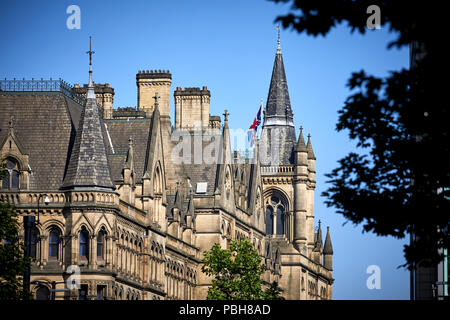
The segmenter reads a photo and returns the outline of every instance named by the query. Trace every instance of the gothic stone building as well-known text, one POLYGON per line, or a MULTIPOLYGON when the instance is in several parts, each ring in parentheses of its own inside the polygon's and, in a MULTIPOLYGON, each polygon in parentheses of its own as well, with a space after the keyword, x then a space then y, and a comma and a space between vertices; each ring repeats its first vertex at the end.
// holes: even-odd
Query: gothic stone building
POLYGON ((39 222, 32 230, 32 248, 31 289, 36 299, 49 299, 52 280, 58 289, 66 288, 75 278, 77 286, 70 286, 69 291, 56 291, 56 299, 205 299, 211 279, 201 272, 202 253, 216 243, 226 248, 232 239, 249 238, 267 266, 263 277, 267 285, 277 280, 286 299, 332 299, 332 248, 329 229, 323 245, 320 221, 315 228, 314 209, 315 159, 309 135, 306 144, 302 132, 296 137, 281 50, 278 44, 261 133, 252 158, 231 150, 227 111, 222 125, 221 117, 209 115, 210 93, 207 87, 174 89, 175 120, 173 125, 170 117, 171 73, 165 70, 139 71, 136 76, 138 107, 134 108, 113 108, 114 90, 109 84, 93 84, 91 65, 88 85, 71 87, 61 80, 49 81, 2 80, 0 90, 0 159, 6 159, 6 177, 1 181, 0 200, 13 202, 21 216, 39 215, 39 222), (207 150, 212 141, 217 148, 211 154, 215 161, 204 161, 201 150, 207 150), (277 161, 267 162, 267 153, 277 161))

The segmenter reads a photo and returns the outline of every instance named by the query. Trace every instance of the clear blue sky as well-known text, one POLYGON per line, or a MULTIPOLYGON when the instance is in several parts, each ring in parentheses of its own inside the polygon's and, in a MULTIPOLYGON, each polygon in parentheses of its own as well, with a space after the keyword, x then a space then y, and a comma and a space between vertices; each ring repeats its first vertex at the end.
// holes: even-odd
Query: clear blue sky
MULTIPOLYGON (((135 106, 137 101, 135 75, 139 69, 169 69, 173 76, 172 87, 199 87, 206 85, 211 91, 211 114, 222 115, 225 108, 230 111, 229 123, 232 128, 248 128, 257 112, 261 97, 266 101, 276 47, 277 35, 274 22, 277 15, 286 13, 290 7, 261 0, 231 1, 173 1, 81 1, 18 0, 14 1, 0 1, 0 27, 2 31, 2 47, 0 53, 0 78, 62 78, 70 83, 86 83, 88 79, 88 37, 93 36, 93 49, 94 81, 100 83, 108 82, 115 90, 114 106, 135 106), (66 28, 67 6, 77 4, 81 10, 81 30, 70 30, 66 28)), ((334 299, 409 299, 409 273, 396 267, 404 263, 403 246, 406 241, 377 237, 371 234, 362 234, 362 228, 348 223, 331 208, 326 208, 321 192, 327 188, 325 174, 337 166, 337 160, 353 150, 355 144, 349 140, 347 132, 336 133, 337 112, 349 94, 346 84, 351 72, 363 69, 375 75, 386 75, 389 71, 408 66, 408 50, 386 50, 386 44, 395 37, 385 28, 372 31, 364 36, 353 34, 346 27, 339 27, 325 37, 310 37, 286 30, 281 33, 283 55, 297 133, 300 123, 311 136, 316 157, 317 181, 315 209, 316 218, 323 220, 324 231, 330 226, 334 250, 334 299), (366 270, 369 265, 378 265, 381 269, 381 290, 369 290, 366 286, 366 270)), ((361 20, 368 17, 362 13, 361 20)))

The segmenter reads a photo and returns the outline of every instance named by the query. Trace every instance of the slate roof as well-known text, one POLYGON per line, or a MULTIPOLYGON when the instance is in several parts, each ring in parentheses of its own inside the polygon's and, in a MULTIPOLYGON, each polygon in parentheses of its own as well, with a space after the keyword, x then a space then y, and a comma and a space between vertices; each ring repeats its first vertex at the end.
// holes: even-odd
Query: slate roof
POLYGON ((65 188, 87 188, 106 188, 115 189, 109 168, 104 138, 103 136, 99 112, 95 96, 91 97, 88 91, 86 103, 82 111, 69 163, 62 187, 65 188))
POLYGON ((108 157, 108 162, 110 167, 111 175, 114 181, 118 182, 123 180, 122 171, 124 167, 124 164, 126 160, 126 154, 109 154, 108 157))
POLYGON ((274 63, 269 91, 266 106, 265 113, 265 117, 278 116, 284 118, 289 117, 287 118, 293 119, 293 115, 291 107, 287 83, 283 60, 281 50, 277 50, 274 63))
POLYGON ((23 152, 29 155, 29 163, 32 173, 30 177, 30 190, 58 190, 63 182, 66 166, 71 152, 71 147, 75 140, 76 128, 82 110, 81 106, 60 92, 1 92, 0 97, 0 142, 4 140, 8 134, 8 123, 11 117, 14 116, 14 130, 15 136, 23 148, 23 152))
POLYGON ((102 125, 104 130, 108 156, 110 162, 112 174, 115 181, 122 180, 122 171, 128 149, 129 139, 131 136, 133 140, 134 162, 134 168, 137 181, 141 179, 144 173, 145 160, 147 149, 147 142, 149 138, 149 132, 151 124, 151 118, 147 118, 143 119, 113 119, 103 120, 106 126, 102 125), (106 131, 106 127, 111 139, 112 147, 109 141, 106 131))
MULTIPOLYGON (((215 192, 215 183, 218 165, 215 160, 213 164, 206 164, 203 160, 201 164, 195 163, 194 153, 195 151, 192 143, 191 150, 191 163, 187 164, 183 164, 182 166, 186 175, 190 178, 194 193, 196 192, 197 183, 202 182, 207 182, 207 189, 206 194, 211 195, 215 192)), ((206 139, 206 141, 202 141, 203 146, 202 150, 205 150, 206 147, 210 145, 211 141, 212 140, 206 139)), ((217 139, 221 138, 221 133, 214 135, 217 139)))
MULTIPOLYGON (((7 137, 10 117, 14 116, 14 130, 16 138, 23 147, 25 153, 29 155, 29 162, 32 172, 30 179, 30 190, 58 190, 62 186, 74 143, 83 107, 60 92, 3 92, 0 96, 0 143, 7 137)), ((128 149, 128 140, 131 135, 133 139, 134 159, 134 167, 137 180, 142 178, 151 121, 151 117, 145 119, 117 119, 99 120, 111 176, 114 181, 122 181, 122 169, 123 169, 128 149), (112 143, 109 142, 108 133, 112 143)), ((99 175, 93 174, 93 179, 99 179, 99 175)), ((104 169, 105 163, 102 159, 102 166, 104 169)), ((108 172, 102 169, 103 175, 108 172)), ((74 179, 73 172, 70 179, 74 179)), ((95 139, 98 144, 100 139, 95 139)), ((94 183, 106 184, 100 182, 94 183)))

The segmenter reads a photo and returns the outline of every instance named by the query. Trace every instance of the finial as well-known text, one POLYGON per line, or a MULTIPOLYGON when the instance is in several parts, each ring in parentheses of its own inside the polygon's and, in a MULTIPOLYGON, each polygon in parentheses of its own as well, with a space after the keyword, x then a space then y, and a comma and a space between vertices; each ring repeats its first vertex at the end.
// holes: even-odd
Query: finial
POLYGON ((308 136, 308 141, 309 141, 311 137, 310 133, 308 133, 307 138, 308 136))
POLYGON ((85 52, 89 54, 89 81, 88 88, 86 96, 86 98, 90 99, 91 98, 95 99, 96 97, 95 98, 94 84, 92 78, 92 54, 96 52, 92 51, 91 44, 91 35, 90 38, 90 46, 89 51, 85 52))
POLYGON ((280 33, 280 25, 279 23, 276 27, 276 28, 278 32, 277 48, 277 53, 280 52, 281 52, 281 48, 280 33))
POLYGON ((12 136, 14 133, 14 116, 12 115, 10 116, 9 125, 9 132, 12 136))
POLYGON ((158 106, 159 103, 158 102, 159 97, 160 98, 158 94, 158 92, 156 92, 154 97, 153 97, 155 100, 155 107, 158 106))
POLYGON ((227 109, 226 109, 223 115, 224 115, 224 122, 227 122, 228 120, 228 116, 229 114, 227 109))
POLYGON ((300 133, 302 133, 303 129, 302 124, 300 127, 300 133))
POLYGON ((92 63, 92 54, 96 53, 95 52, 91 50, 91 36, 89 37, 90 39, 90 46, 89 51, 85 52, 88 54, 89 54, 89 64, 91 67, 92 63))

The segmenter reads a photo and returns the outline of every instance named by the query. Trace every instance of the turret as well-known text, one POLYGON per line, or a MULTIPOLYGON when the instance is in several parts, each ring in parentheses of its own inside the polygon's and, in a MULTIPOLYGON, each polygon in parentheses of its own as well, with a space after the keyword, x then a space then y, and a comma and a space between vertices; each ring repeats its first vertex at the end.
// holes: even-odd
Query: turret
POLYGON ((299 137, 294 149, 295 159, 295 164, 299 171, 298 173, 302 175, 308 175, 307 171, 308 163, 308 153, 307 148, 305 144, 303 133, 303 128, 304 127, 300 126, 300 132, 299 137))
POLYGON ((323 251, 324 259, 324 267, 328 269, 329 270, 333 270, 333 250, 330 236, 329 227, 327 227, 327 232, 324 247, 323 251))
POLYGON ((315 172, 316 174, 315 167, 315 163, 316 159, 315 155, 313 151, 311 140, 311 136, 312 135, 308 134, 308 139, 306 148, 307 150, 308 173, 308 177, 310 181, 315 183, 315 172))
POLYGON ((307 204, 307 183, 308 173, 307 150, 302 132, 303 128, 301 126, 299 137, 294 149, 295 166, 294 187, 294 243, 299 251, 307 255, 306 248, 308 235, 306 226, 307 204))
POLYGON ((307 225, 308 241, 308 246, 311 251, 314 247, 314 202, 315 180, 315 161, 316 159, 313 150, 311 142, 311 136, 312 135, 308 134, 308 139, 306 147, 307 153, 307 170, 308 174, 307 193, 307 214, 306 221, 307 225))

